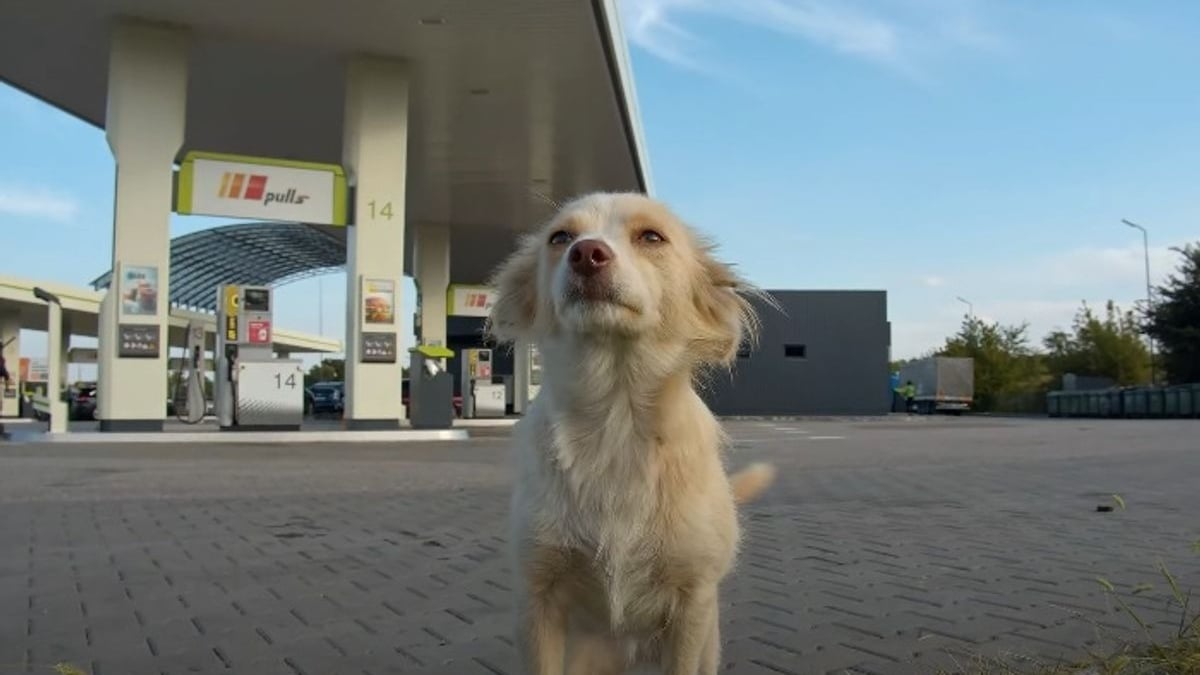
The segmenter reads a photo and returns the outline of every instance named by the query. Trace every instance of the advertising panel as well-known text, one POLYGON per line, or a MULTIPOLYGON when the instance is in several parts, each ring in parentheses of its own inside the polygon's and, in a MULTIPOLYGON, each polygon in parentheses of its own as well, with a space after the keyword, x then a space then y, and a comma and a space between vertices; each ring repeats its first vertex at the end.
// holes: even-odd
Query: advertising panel
POLYGON ((159 284, 157 267, 149 266, 120 265, 120 273, 119 288, 122 314, 126 316, 156 316, 158 309, 159 284))
POLYGON ((395 321, 395 284, 393 280, 387 279, 365 279, 363 289, 363 321, 368 324, 383 324, 392 325, 395 321))

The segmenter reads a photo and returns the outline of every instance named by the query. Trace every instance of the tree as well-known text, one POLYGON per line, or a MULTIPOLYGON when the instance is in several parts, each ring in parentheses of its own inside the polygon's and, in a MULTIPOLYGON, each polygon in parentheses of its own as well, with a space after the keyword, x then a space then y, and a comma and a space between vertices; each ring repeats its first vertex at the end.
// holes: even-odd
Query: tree
POLYGON ((938 355, 956 357, 971 357, 974 361, 975 399, 977 409, 995 410, 998 402, 1006 398, 1039 390, 1045 381, 1045 372, 1040 359, 1027 342, 1027 324, 1007 326, 967 316, 957 334, 948 338, 938 355))
POLYGON ((308 387, 318 382, 339 381, 344 381, 345 365, 344 359, 323 359, 322 361, 312 366, 305 377, 305 386, 308 387))
POLYGON ((1178 249, 1183 259, 1176 273, 1169 277, 1165 285, 1158 288, 1160 300, 1156 303, 1147 323, 1145 331, 1161 345, 1163 370, 1168 381, 1174 383, 1200 383, 1200 244, 1178 249))
POLYGON ((1046 366, 1056 379, 1067 373, 1111 378, 1123 386, 1146 383, 1150 380, 1150 363, 1149 352, 1141 337, 1139 325, 1132 312, 1122 312, 1111 300, 1106 303, 1104 318, 1098 317, 1085 302, 1075 316, 1071 331, 1054 331, 1044 338, 1043 345, 1046 350, 1046 366))

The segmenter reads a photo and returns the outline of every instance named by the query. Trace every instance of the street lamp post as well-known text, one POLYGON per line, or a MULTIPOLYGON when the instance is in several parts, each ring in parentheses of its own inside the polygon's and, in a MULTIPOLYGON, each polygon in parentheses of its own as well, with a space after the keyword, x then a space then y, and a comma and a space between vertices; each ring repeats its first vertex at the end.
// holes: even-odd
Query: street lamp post
POLYGON ((969 301, 960 296, 956 296, 957 300, 967 305, 968 309, 969 316, 973 321, 974 319, 973 304, 969 301))
MULTIPOLYGON (((1149 257, 1148 250, 1148 232, 1145 227, 1123 218, 1121 222, 1127 226, 1140 231, 1143 236, 1145 276, 1147 307, 1147 320, 1152 317, 1154 307, 1153 304, 1149 257)), ((1150 365, 1151 385, 1156 384, 1155 359, 1155 345, 1152 335, 1149 339, 1150 365)))

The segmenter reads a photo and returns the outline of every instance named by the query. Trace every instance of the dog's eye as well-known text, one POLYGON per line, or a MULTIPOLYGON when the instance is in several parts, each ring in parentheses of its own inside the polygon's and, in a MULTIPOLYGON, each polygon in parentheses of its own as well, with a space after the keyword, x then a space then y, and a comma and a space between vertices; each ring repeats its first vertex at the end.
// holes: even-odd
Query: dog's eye
POLYGON ((666 240, 664 236, 658 232, 653 230, 643 230, 638 237, 639 241, 653 244, 666 242, 666 240))
POLYGON ((559 230, 552 234, 549 239, 549 244, 554 245, 563 245, 570 242, 573 238, 573 234, 564 230, 559 230))

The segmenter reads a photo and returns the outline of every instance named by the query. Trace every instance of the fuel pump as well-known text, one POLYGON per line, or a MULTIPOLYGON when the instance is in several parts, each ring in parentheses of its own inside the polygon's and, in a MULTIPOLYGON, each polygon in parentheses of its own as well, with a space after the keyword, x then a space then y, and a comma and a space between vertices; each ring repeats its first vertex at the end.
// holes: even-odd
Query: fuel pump
POLYGON ((207 409, 204 384, 205 372, 205 329, 203 324, 197 321, 189 321, 187 328, 185 355, 181 360, 177 376, 176 390, 174 393, 176 418, 187 424, 197 424, 203 420, 207 409))
POLYGON ((268 287, 226 284, 218 287, 216 409, 220 427, 224 430, 298 430, 303 418, 304 384, 302 363, 297 359, 275 359, 273 348, 273 291, 268 287))
POLYGON ((461 356, 462 370, 461 381, 463 418, 484 417, 504 417, 506 404, 506 389, 504 384, 494 384, 492 369, 492 349, 464 349, 461 356))

